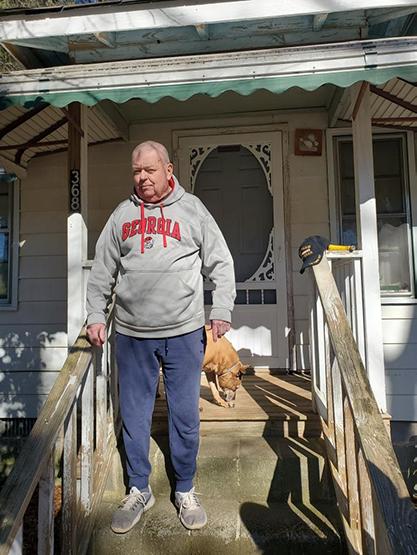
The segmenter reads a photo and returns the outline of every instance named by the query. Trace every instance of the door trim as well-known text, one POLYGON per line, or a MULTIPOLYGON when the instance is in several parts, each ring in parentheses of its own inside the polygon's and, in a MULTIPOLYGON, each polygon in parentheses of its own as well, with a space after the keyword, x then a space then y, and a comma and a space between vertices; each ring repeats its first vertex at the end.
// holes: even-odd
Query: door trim
POLYGON ((271 159, 271 171, 273 184, 274 251, 275 277, 277 296, 280 300, 280 308, 277 312, 278 332, 275 339, 278 343, 278 349, 280 362, 279 366, 288 369, 293 368, 294 338, 294 316, 292 294, 292 267, 290 253, 290 240, 288 214, 288 158, 288 125, 272 125, 268 125, 232 127, 217 127, 200 129, 175 130, 172 134, 174 164, 178 169, 179 179, 183 181, 183 187, 190 183, 190 166, 187 160, 181 156, 181 147, 193 146, 197 143, 202 146, 208 146, 212 144, 229 144, 249 142, 271 142, 273 150, 273 155, 271 159), (285 292, 278 296, 278 287, 284 283, 285 292), (283 222, 282 226, 277 224, 283 222))

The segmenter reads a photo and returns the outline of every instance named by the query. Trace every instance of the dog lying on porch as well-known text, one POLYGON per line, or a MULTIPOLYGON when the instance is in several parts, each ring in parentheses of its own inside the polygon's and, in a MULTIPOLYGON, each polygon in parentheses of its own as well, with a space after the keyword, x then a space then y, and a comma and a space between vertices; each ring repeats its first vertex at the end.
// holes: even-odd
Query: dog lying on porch
POLYGON ((236 392, 241 383, 242 376, 250 366, 242 363, 239 358, 238 354, 229 340, 223 337, 215 342, 213 340, 210 326, 205 326, 207 342, 203 364, 203 370, 206 374, 212 395, 215 403, 226 408, 233 408, 235 405, 236 392))

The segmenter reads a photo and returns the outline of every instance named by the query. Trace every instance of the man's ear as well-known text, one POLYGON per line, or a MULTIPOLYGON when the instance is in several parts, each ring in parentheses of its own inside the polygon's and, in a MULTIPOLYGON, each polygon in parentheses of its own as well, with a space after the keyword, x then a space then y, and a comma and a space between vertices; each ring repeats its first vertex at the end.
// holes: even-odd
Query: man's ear
POLYGON ((170 161, 166 166, 166 175, 168 180, 172 177, 173 173, 173 165, 170 161))

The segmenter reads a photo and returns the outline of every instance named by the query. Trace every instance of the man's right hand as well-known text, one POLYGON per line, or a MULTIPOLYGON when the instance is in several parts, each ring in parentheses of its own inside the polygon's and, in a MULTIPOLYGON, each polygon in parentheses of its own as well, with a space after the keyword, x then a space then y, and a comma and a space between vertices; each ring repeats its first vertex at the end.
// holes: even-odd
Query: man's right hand
POLYGON ((106 339, 106 328, 105 324, 101 323, 93 324, 88 326, 86 331, 89 342, 94 346, 101 347, 104 343, 106 339))

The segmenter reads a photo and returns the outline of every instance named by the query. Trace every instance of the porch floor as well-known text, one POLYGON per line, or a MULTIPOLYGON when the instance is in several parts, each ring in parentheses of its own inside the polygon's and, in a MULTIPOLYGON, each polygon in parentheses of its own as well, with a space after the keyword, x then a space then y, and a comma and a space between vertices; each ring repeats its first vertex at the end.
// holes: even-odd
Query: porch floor
MULTIPOLYGON (((235 408, 223 408, 214 403, 205 373, 202 373, 201 386, 200 416, 202 429, 202 433, 217 429, 224 423, 224 429, 235 429, 234 423, 247 432, 252 431, 264 431, 268 428, 276 434, 284 436, 293 435, 304 435, 307 431, 312 435, 318 435, 319 431, 318 415, 312 411, 311 382, 309 376, 300 374, 292 375, 263 371, 243 376, 241 387, 237 391, 235 408), (252 425, 253 430, 247 429, 252 425)), ((161 397, 156 401, 153 419, 154 425, 160 427, 166 422, 167 412, 163 384, 161 379, 160 391, 161 397)))

